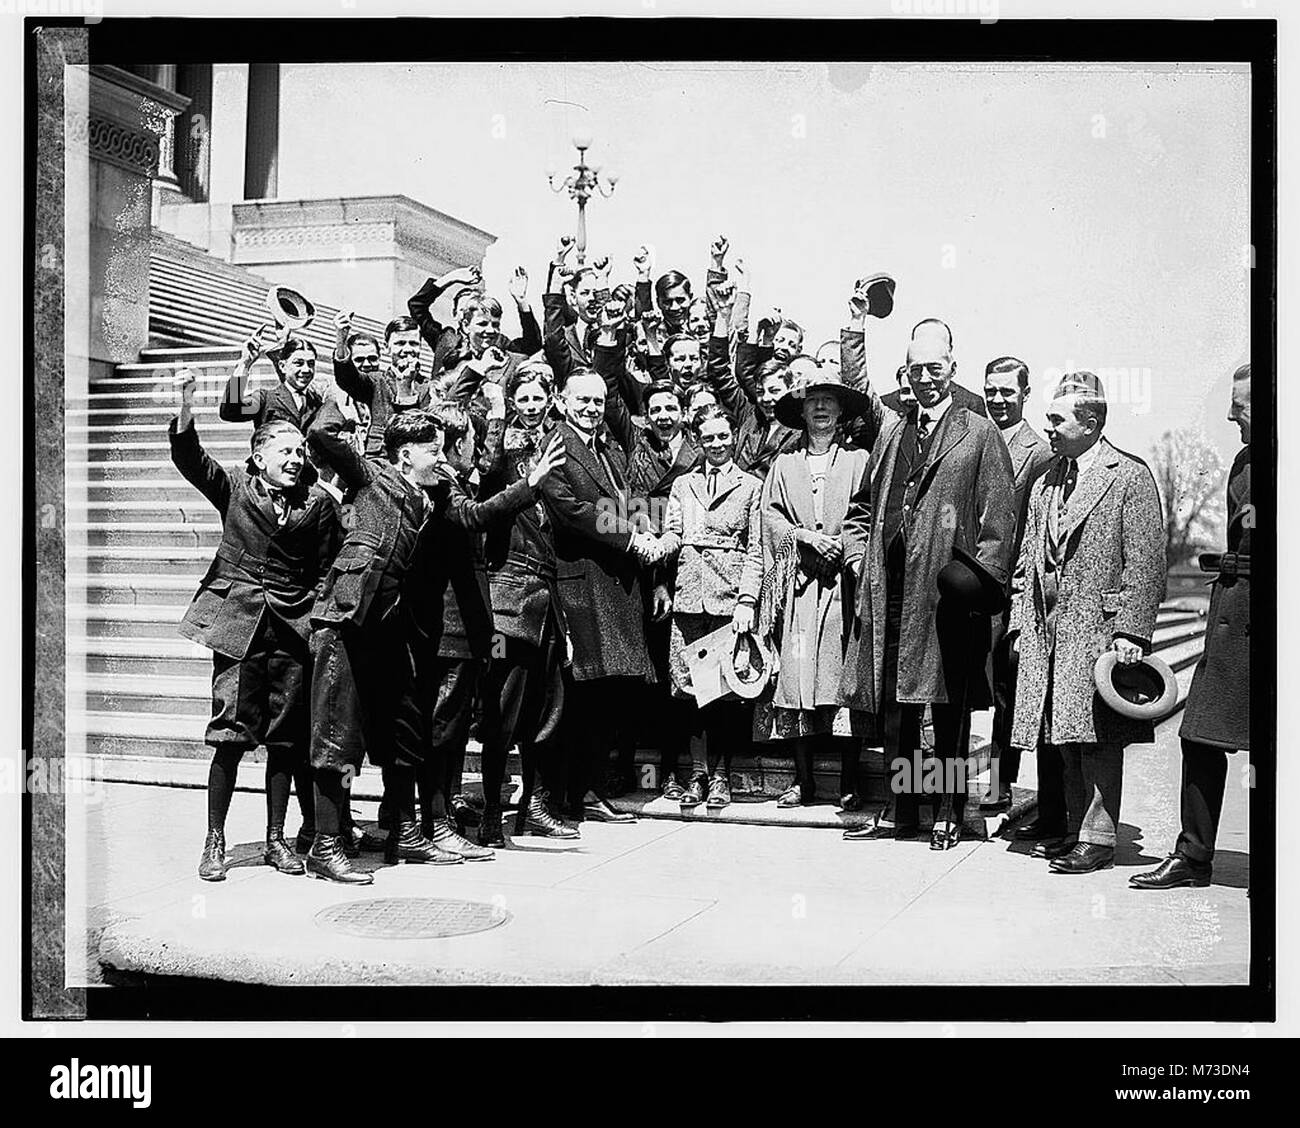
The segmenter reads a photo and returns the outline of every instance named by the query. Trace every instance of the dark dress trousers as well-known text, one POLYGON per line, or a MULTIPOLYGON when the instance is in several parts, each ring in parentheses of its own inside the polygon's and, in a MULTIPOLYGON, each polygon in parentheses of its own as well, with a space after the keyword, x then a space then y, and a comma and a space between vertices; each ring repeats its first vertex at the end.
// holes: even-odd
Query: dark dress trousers
POLYGON ((1250 558, 1254 514, 1250 499, 1250 447, 1243 447, 1232 464, 1227 489, 1227 558, 1221 559, 1211 592, 1204 651, 1193 676, 1180 730, 1183 759, 1181 795, 1181 831, 1174 851, 1199 864, 1213 860, 1228 770, 1227 753, 1250 749, 1250 558))

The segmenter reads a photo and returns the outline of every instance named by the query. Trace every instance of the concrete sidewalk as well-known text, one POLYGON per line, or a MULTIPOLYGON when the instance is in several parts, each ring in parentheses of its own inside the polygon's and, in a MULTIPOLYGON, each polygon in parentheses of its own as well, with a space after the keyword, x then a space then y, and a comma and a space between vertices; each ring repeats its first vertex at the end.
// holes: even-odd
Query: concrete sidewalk
MULTIPOLYGON (((1126 887, 1129 874, 1160 860, 1176 836, 1178 763, 1175 717, 1164 726, 1155 745, 1132 748, 1126 764, 1122 841, 1115 869, 1075 878, 1052 874, 1021 845, 999 840, 965 842, 948 853, 931 852, 926 842, 848 843, 834 829, 643 819, 632 825, 585 825, 579 843, 520 838, 491 862, 447 867, 378 867, 374 885, 358 890, 272 872, 259 861, 264 801, 254 794, 236 794, 226 836, 237 862, 224 883, 204 884, 194 876, 206 817, 203 791, 134 784, 110 784, 88 817, 90 975, 105 967, 127 973, 192 976, 270 984, 1028 984, 1236 984, 1248 980, 1246 797, 1233 765, 1214 884, 1208 889, 1141 894, 1126 887), (313 919, 329 906, 388 897, 444 898, 487 904, 509 918, 488 931, 442 939, 379 939, 336 934, 313 919)), ((355 803, 362 817, 374 817, 373 801, 355 803)))

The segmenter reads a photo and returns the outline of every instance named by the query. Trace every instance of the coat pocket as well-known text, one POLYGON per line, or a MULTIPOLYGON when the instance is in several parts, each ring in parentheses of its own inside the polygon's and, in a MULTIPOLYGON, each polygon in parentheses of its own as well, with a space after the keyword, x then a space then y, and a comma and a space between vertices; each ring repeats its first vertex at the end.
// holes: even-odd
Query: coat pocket
POLYGON ((346 615, 356 610, 360 605, 369 585, 374 560, 368 553, 337 558, 333 566, 329 586, 333 606, 336 611, 346 615))
POLYGON ((1104 618, 1112 618, 1122 610, 1126 604, 1126 596, 1124 592, 1119 591, 1101 592, 1101 610, 1104 618))
POLYGON ((232 587, 232 580, 225 578, 215 578, 202 586, 196 596, 186 617, 190 623, 199 628, 208 628, 215 622, 223 607, 232 587))

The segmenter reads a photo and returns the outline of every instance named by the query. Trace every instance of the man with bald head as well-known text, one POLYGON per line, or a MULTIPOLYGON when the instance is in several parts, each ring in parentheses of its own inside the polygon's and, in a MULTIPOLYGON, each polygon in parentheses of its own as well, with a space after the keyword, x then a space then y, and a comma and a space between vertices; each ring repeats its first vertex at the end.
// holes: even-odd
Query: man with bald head
POLYGON ((604 764, 621 718, 632 710, 637 683, 656 680, 643 633, 642 564, 649 562, 656 539, 635 527, 629 508, 627 485, 627 452, 605 430, 606 381, 590 368, 574 367, 561 391, 566 420, 555 428, 564 443, 567 461, 542 484, 546 511, 553 525, 557 570, 557 599, 566 625, 572 660, 567 675, 562 735, 569 767, 567 815, 575 820, 634 821, 634 816, 618 813, 597 792, 604 764))
POLYGON ((1001 608, 1009 575, 1015 527, 1010 457, 996 427, 980 414, 954 401, 951 335, 944 323, 930 318, 915 327, 908 352, 908 381, 918 402, 905 416, 891 418, 873 392, 870 411, 878 428, 865 489, 871 515, 870 537, 859 575, 858 614, 842 681, 842 703, 878 717, 891 776, 891 802, 873 825, 845 833, 850 840, 915 837, 919 827, 919 809, 925 790, 937 805, 931 848, 946 851, 960 840, 966 793, 965 763, 969 710, 991 704, 984 668, 991 616, 1001 608), (942 762, 938 791, 934 792, 934 770, 919 771, 916 756, 925 706, 932 707, 936 755, 942 762))
MULTIPOLYGON (((881 397, 882 403, 898 414, 906 415, 915 401, 907 375, 909 366, 905 363, 897 372, 898 389, 881 397)), ((985 401, 978 395, 957 382, 954 378, 951 385, 951 394, 954 403, 980 415, 987 415, 985 401)), ((953 340, 950 326, 938 319, 930 318, 919 322, 913 329, 913 337, 934 334, 945 339, 949 355, 952 351, 953 340)), ((956 361, 953 365, 954 377, 956 372, 956 361)))

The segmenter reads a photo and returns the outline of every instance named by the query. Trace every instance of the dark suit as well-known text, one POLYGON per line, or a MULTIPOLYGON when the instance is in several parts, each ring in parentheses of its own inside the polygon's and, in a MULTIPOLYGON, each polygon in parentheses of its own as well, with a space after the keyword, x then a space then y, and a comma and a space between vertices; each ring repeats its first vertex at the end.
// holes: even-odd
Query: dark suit
MULTIPOLYGON (((736 441, 734 458, 737 467, 761 479, 765 478, 777 456, 795 448, 802 441, 802 432, 765 417, 757 406, 756 391, 752 384, 743 384, 732 371, 727 339, 714 336, 708 341, 705 379, 723 407, 732 417, 736 441)), ((746 346, 743 341, 737 350, 746 346)))
MULTIPOLYGON (((991 668, 994 702, 992 737, 992 754, 997 764, 997 778, 1000 784, 1010 785, 1018 778, 1020 751, 1010 741, 1014 712, 1017 656, 1010 644, 1006 630, 1008 614, 1005 610, 995 620, 993 634, 994 642, 991 652, 991 668)), ((1024 529, 1030 489, 1036 479, 1047 470, 1052 457, 1050 445, 1025 421, 1008 442, 1007 449, 1011 458, 1013 474, 1013 500, 1017 521, 1012 560, 1018 560, 1024 529)))
POLYGON ((409 619, 404 613, 402 594, 416 553, 420 530, 432 506, 424 491, 410 484, 391 464, 360 457, 341 434, 341 416, 333 414, 316 424, 308 438, 320 458, 337 472, 352 504, 352 522, 312 612, 313 650, 311 766, 338 773, 359 768, 365 754, 380 766, 399 762, 412 767, 423 759, 423 734, 414 695, 409 619))
POLYGON ((1227 489, 1227 548, 1232 562, 1221 559, 1213 580, 1204 649, 1194 673, 1180 730, 1183 764, 1181 795, 1181 830, 1174 852, 1202 865, 1213 859, 1227 774, 1227 753, 1250 749, 1250 572, 1253 511, 1251 504, 1251 449, 1243 446, 1231 467, 1227 489))
POLYGON ((424 525, 405 589, 406 611, 412 627, 412 646, 416 669, 416 694, 428 743, 428 772, 422 778, 421 798, 427 808, 438 791, 450 796, 459 793, 466 742, 483 666, 494 650, 493 617, 481 532, 494 523, 506 522, 521 509, 533 504, 537 496, 523 477, 482 502, 472 498, 456 475, 448 469, 444 485, 435 492, 431 515, 424 525))
POLYGON ((168 429, 172 460, 179 472, 211 502, 223 520, 222 540, 178 631, 181 635, 214 650, 213 715, 205 739, 215 747, 287 746, 304 753, 308 735, 305 691, 310 608, 340 539, 339 517, 333 500, 321 488, 300 486, 283 492, 285 520, 280 521, 270 492, 260 475, 240 469, 227 470, 204 452, 193 424, 178 432, 174 419, 168 429))
POLYGON ((305 435, 317 416, 323 404, 323 398, 315 389, 308 387, 301 395, 301 407, 286 383, 281 381, 273 387, 245 388, 242 395, 237 387, 238 377, 233 374, 218 408, 219 418, 226 422, 251 422, 255 429, 267 422, 283 420, 293 424, 305 435))
POLYGON ((370 418, 365 451, 366 458, 385 460, 384 433, 389 419, 398 412, 415 409, 427 410, 433 402, 432 386, 427 381, 420 385, 413 396, 403 396, 399 391, 397 379, 391 371, 382 371, 374 376, 361 374, 350 359, 342 361, 334 357, 334 374, 336 383, 341 390, 370 409, 370 418))
MULTIPOLYGON (((435 378, 462 359, 460 334, 454 326, 444 326, 433 316, 432 307, 447 288, 437 286, 435 279, 429 278, 417 293, 408 300, 408 313, 418 323, 422 338, 433 352, 433 373, 435 378)), ((542 336, 535 316, 530 309, 520 313, 521 337, 511 340, 499 333, 497 343, 504 351, 519 353, 528 357, 542 348, 542 336)))
POLYGON ((626 454, 616 443, 598 440, 595 453, 571 423, 559 424, 568 460, 543 486, 548 514, 553 524, 557 567, 557 590, 573 651, 566 692, 565 741, 570 767, 568 794, 570 809, 577 813, 602 756, 606 755, 621 716, 628 715, 635 683, 655 680, 644 637, 641 568, 629 551, 634 528, 629 518, 626 478, 626 454))

